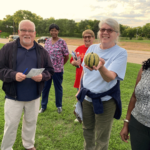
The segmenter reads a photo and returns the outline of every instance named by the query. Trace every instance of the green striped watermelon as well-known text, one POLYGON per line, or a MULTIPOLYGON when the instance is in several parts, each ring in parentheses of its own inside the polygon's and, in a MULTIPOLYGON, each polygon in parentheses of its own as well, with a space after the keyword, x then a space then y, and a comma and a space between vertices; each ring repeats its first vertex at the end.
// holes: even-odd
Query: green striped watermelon
POLYGON ((84 63, 88 66, 92 68, 94 66, 96 66, 96 68, 99 63, 99 56, 95 53, 91 52, 91 53, 86 54, 84 58, 84 63))

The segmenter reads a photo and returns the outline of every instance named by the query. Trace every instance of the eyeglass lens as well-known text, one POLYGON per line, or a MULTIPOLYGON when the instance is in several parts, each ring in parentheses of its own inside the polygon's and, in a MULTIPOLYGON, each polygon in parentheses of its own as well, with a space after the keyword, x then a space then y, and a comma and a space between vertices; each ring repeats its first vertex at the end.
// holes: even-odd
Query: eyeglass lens
POLYGON ((20 29, 20 31, 24 32, 28 32, 31 33, 35 31, 31 30, 20 29))
POLYGON ((90 36, 83 36, 84 39, 88 38, 89 39, 92 37, 90 36))
POLYGON ((111 33, 115 30, 109 29, 107 29, 103 28, 99 30, 102 32, 108 31, 107 32, 107 33, 111 33))

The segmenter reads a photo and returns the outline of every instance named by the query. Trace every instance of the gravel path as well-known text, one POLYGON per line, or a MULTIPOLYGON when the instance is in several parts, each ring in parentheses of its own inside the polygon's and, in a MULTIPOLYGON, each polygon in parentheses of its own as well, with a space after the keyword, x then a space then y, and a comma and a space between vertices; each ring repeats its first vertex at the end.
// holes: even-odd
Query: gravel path
MULTIPOLYGON (((127 61, 131 63, 142 64, 142 62, 148 59, 149 57, 150 59, 150 52, 144 51, 129 50, 127 50, 128 56, 128 60, 127 61)), ((70 53, 75 50, 78 46, 68 45, 68 48, 70 53)), ((4 43, 4 44, 8 42, 8 39, 4 39, 0 38, 0 43, 4 43)), ((43 45, 42 43, 41 45, 43 45)))

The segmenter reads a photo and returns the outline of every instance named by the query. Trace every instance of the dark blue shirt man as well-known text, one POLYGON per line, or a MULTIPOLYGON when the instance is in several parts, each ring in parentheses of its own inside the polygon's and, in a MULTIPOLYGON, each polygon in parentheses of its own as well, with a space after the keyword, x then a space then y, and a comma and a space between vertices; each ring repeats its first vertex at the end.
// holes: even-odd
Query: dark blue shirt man
POLYGON ((24 112, 22 127, 22 138, 23 146, 28 150, 36 150, 34 146, 35 133, 39 107, 40 103, 40 96, 44 85, 44 81, 49 80, 54 73, 54 70, 48 54, 46 50, 41 46, 37 44, 34 40, 36 35, 34 23, 29 20, 24 20, 20 22, 19 27, 18 33, 19 37, 15 42, 8 43, 1 49, 0 54, 0 78, 3 82, 3 89, 6 94, 5 109, 5 125, 3 138, 1 146, 1 150, 12 150, 13 145, 15 141, 18 126, 23 110, 24 112), (26 78, 26 74, 33 68, 45 68, 45 70, 40 74, 31 78, 26 78))

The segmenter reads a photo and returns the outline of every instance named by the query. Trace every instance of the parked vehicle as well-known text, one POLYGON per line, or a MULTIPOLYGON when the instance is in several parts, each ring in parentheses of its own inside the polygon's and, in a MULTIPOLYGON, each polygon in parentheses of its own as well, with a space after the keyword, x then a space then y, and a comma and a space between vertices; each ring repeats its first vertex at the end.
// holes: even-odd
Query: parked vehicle
POLYGON ((15 40, 20 36, 16 35, 9 35, 9 42, 11 42, 15 40))
POLYGON ((44 43, 45 45, 45 41, 50 37, 41 37, 36 41, 39 43, 44 43))

